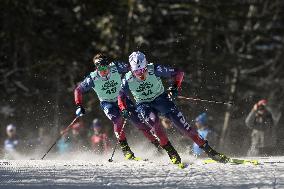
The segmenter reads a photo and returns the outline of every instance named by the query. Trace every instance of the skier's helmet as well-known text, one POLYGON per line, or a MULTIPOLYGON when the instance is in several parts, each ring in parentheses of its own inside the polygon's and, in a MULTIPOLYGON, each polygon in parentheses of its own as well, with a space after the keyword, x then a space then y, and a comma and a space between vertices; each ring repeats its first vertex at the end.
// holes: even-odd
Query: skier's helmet
POLYGON ((201 114, 195 119, 196 123, 199 123, 201 125, 206 125, 207 123, 207 115, 205 112, 201 114))
POLYGON ((99 53, 100 54, 96 54, 93 59, 93 62, 100 75, 103 77, 107 76, 109 73, 109 62, 107 57, 103 54, 99 53))
POLYGON ((147 61, 145 56, 142 52, 136 51, 138 52, 133 52, 129 57, 129 61, 133 75, 141 80, 145 80, 146 79, 147 69, 147 61))

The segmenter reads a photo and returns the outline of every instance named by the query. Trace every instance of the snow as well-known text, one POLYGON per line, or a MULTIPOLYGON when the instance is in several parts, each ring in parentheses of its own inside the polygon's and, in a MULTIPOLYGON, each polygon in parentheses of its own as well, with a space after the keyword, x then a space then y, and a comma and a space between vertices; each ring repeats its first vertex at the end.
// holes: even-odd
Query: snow
POLYGON ((191 165, 185 169, 180 169, 170 163, 166 156, 149 158, 149 161, 133 161, 121 160, 122 158, 119 154, 114 157, 114 162, 108 162, 109 156, 79 156, 75 158, 72 156, 67 156, 60 159, 34 160, 0 160, 0 188, 39 188, 43 189, 48 188, 108 188, 122 188, 126 189, 131 188, 208 188, 212 189, 219 188, 233 189, 244 188, 284 188, 284 157, 253 157, 253 159, 258 159, 261 165, 238 165, 214 163, 212 164, 203 164, 203 160, 192 157, 181 156, 191 165))

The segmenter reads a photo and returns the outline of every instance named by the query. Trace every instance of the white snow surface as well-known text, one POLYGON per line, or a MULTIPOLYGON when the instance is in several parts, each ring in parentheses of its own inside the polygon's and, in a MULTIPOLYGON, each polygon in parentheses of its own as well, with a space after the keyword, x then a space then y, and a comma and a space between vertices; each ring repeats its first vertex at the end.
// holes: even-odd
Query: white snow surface
POLYGON ((0 160, 0 188, 25 188, 29 189, 36 188, 60 188, 64 189, 83 188, 117 188, 121 189, 136 188, 208 188, 244 189, 247 188, 284 188, 284 156, 272 157, 253 157, 244 159, 258 159, 261 165, 237 165, 216 163, 210 164, 204 164, 202 160, 191 157, 182 156, 185 162, 190 164, 187 168, 181 169, 170 163, 168 157, 164 156, 160 157, 149 157, 149 161, 134 161, 124 160, 120 154, 114 155, 114 162, 108 162, 109 156, 85 156, 81 154, 76 156, 67 155, 61 158, 54 158, 50 157, 45 160, 0 160))

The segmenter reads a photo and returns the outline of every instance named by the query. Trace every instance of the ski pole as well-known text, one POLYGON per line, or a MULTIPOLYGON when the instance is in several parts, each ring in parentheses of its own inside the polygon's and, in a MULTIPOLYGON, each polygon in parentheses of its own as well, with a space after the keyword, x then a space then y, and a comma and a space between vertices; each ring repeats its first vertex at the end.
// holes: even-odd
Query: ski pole
POLYGON ((66 133, 69 129, 77 120, 80 116, 76 116, 78 117, 75 117, 73 121, 63 130, 55 141, 43 156, 41 159, 42 161, 45 157, 55 145, 57 142, 62 136, 62 135, 66 133))
POLYGON ((203 99, 195 98, 190 97, 178 96, 179 99, 186 99, 187 100, 198 101, 211 103, 220 104, 231 105, 234 103, 230 101, 228 102, 224 102, 211 100, 207 100, 203 99))
POLYGON ((112 158, 113 158, 115 152, 119 142, 119 137, 120 139, 121 133, 122 133, 127 121, 127 119, 125 119, 123 123, 123 125, 118 137, 118 140, 115 146, 110 159, 107 160, 110 162, 114 161, 113 160, 112 158))

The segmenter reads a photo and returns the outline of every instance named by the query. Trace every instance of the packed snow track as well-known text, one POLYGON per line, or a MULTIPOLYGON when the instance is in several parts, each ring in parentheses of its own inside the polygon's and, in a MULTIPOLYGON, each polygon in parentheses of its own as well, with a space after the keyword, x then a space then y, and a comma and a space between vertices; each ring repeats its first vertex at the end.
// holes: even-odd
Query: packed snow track
POLYGON ((107 158, 98 160, 78 160, 74 161, 64 160, 0 160, 0 188, 61 188, 65 189, 78 188, 119 188, 123 189, 132 188, 212 188, 224 188, 228 189, 233 188, 284 188, 284 157, 260 157, 255 159, 259 159, 261 165, 238 165, 214 163, 212 164, 203 164, 202 160, 188 159, 190 165, 184 169, 180 169, 174 165, 170 164, 166 158, 161 158, 155 161, 139 161, 137 162, 124 160, 119 163, 115 158, 114 162, 108 162, 107 158))

